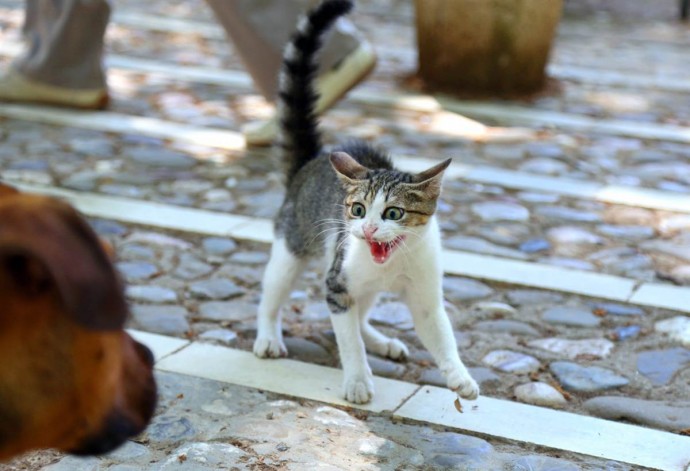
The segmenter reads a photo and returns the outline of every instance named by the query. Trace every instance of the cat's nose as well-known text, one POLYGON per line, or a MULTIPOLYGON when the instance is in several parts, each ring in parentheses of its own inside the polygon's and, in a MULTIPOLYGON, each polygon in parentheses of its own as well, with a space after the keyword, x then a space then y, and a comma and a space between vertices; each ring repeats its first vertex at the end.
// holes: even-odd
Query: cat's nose
POLYGON ((377 232, 378 228, 379 227, 369 225, 365 225, 364 227, 363 225, 363 230, 365 237, 365 238, 369 240, 373 238, 373 235, 377 232))

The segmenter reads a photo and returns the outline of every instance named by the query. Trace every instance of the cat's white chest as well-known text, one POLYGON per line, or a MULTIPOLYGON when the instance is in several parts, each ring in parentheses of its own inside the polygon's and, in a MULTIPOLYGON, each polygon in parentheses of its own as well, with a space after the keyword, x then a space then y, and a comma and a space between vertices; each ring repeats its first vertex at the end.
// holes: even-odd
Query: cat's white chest
POLYGON ((356 295, 383 291, 402 292, 412 281, 410 268, 416 264, 416 257, 403 257, 402 254, 397 254, 385 264, 378 264, 374 261, 366 244, 358 240, 353 240, 346 255, 343 265, 347 278, 347 283, 351 294, 356 295))

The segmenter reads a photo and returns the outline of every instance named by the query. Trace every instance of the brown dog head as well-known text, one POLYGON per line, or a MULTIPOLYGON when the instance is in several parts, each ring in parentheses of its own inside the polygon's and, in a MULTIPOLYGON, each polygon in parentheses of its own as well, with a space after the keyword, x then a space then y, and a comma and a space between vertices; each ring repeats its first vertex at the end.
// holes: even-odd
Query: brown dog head
POLYGON ((50 447, 78 454, 97 454, 109 451, 143 430, 149 421, 155 408, 156 390, 152 372, 153 360, 151 352, 122 331, 128 312, 121 282, 98 238, 81 216, 71 206, 52 198, 19 193, 0 184, 0 357, 5 365, 0 370, 0 460, 30 449, 50 447))

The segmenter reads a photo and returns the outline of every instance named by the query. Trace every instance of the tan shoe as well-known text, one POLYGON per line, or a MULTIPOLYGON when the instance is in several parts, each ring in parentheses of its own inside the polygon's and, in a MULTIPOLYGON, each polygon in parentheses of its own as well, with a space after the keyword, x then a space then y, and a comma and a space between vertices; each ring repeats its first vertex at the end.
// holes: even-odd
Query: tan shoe
POLYGON ((109 99, 107 89, 73 89, 51 85, 39 82, 24 76, 16 70, 10 68, 5 75, 0 77, 0 101, 47 104, 84 109, 103 109, 107 106, 109 99))
MULTIPOLYGON (((322 113, 331 107, 351 89, 363 80, 375 68, 377 57, 370 44, 363 42, 360 46, 347 56, 335 67, 316 78, 315 85, 319 95, 319 99, 316 104, 315 111, 317 115, 322 113)), ((276 116, 268 120, 251 122, 244 126, 242 130, 247 146, 266 146, 271 145, 277 136, 279 128, 276 116)))

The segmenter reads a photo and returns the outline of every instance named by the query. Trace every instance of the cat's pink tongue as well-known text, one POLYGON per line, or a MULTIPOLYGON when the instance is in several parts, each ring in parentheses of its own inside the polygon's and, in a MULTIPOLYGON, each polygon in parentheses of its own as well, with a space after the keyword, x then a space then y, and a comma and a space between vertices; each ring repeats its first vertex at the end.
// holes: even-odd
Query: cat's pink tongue
POLYGON ((370 247, 370 251, 373 258, 375 262, 381 264, 385 262, 388 258, 390 254, 391 250, 391 246, 389 243, 385 243, 370 241, 369 243, 370 247))

